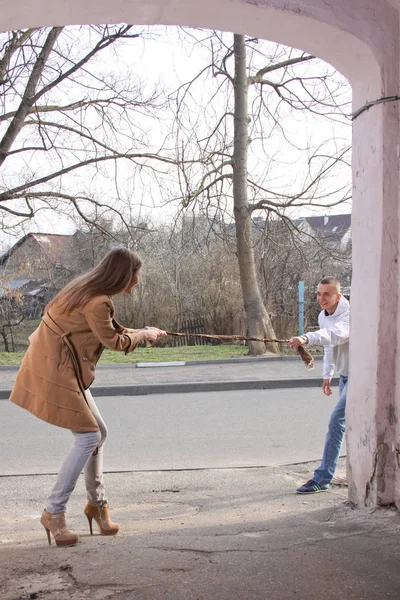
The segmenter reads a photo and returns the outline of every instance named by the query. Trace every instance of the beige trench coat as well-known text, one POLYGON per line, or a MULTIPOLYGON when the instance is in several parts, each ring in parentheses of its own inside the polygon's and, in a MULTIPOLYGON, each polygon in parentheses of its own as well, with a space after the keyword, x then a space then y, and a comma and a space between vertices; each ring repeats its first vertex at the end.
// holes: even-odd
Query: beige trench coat
POLYGON ((114 320, 114 307, 111 297, 99 295, 82 308, 76 309, 68 314, 62 313, 55 303, 43 317, 39 326, 29 338, 30 344, 19 369, 11 395, 10 400, 46 422, 78 432, 98 431, 98 425, 86 402, 84 392, 93 382, 95 367, 104 348, 128 353, 134 350, 140 341, 140 337, 134 333, 129 333, 114 320))

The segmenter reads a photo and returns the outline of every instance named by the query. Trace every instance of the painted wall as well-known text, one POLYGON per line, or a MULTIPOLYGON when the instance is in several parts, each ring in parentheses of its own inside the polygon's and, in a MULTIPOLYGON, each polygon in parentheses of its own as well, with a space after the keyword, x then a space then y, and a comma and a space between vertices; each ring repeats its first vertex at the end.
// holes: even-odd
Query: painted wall
MULTIPOLYGON (((398 263, 399 219, 399 183, 398 179, 399 133, 398 102, 393 102, 372 107, 354 121, 354 187, 352 227, 354 260, 351 313, 351 378, 348 403, 348 437, 350 484, 350 498, 357 504, 382 504, 396 502, 400 505, 400 471, 396 454, 400 431, 397 423, 400 405, 396 382, 400 374, 399 352, 400 324, 397 318, 400 303, 398 263)), ((337 0, 333 3, 319 0, 134 0, 119 2, 104 0, 65 0, 61 3, 53 0, 38 0, 34 3, 23 0, 0 0, 0 28, 5 30, 30 26, 117 22, 190 25, 245 33, 304 49, 326 60, 348 77, 352 85, 354 109, 371 100, 399 93, 399 20, 397 0, 337 0)))

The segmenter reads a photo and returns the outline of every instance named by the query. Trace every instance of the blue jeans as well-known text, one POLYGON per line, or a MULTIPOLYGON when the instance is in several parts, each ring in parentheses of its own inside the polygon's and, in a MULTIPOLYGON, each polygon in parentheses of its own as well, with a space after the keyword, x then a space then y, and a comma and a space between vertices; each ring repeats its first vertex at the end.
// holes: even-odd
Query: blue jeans
POLYGON ((325 485, 330 483, 334 475, 338 460, 345 431, 345 417, 346 401, 348 377, 341 375, 339 381, 339 399, 331 415, 322 460, 320 466, 315 470, 313 478, 317 483, 325 485))

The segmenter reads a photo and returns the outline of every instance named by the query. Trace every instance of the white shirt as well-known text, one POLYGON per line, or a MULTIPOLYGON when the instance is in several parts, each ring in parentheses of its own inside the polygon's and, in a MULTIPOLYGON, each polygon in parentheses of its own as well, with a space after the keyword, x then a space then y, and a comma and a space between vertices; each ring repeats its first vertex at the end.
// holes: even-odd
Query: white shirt
POLYGON ((330 315, 323 310, 319 313, 318 321, 320 328, 317 332, 308 332, 305 334, 309 340, 308 345, 323 345, 324 349, 323 372, 323 379, 331 379, 336 369, 339 375, 348 376, 349 364, 349 332, 350 306, 347 298, 341 297, 334 313, 330 315))

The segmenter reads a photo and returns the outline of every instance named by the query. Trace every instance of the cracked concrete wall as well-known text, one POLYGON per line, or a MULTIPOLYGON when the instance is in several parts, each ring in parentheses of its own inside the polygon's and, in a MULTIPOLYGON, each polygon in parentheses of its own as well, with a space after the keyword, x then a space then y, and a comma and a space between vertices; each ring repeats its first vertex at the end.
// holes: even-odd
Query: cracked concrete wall
MULTIPOLYGON (((350 482, 350 499, 357 505, 400 503, 399 432, 398 418, 400 402, 395 383, 400 375, 400 362, 397 357, 400 335, 400 324, 397 316, 400 306, 398 261, 399 219, 398 209, 399 197, 398 162, 400 152, 398 102, 371 107, 354 121, 353 158, 353 237, 354 271, 351 301, 351 377, 348 402, 348 455, 350 482)), ((0 0, 0 29, 6 30, 30 26, 95 23, 127 22, 141 24, 172 24, 205 27, 245 33, 293 46, 315 54, 332 64, 351 80, 354 110, 374 99, 399 93, 399 0, 337 0, 330 2, 323 0, 199 0, 136 0, 111 2, 107 0, 66 0, 59 4, 51 0, 38 0, 34 3, 23 0, 0 0)))

